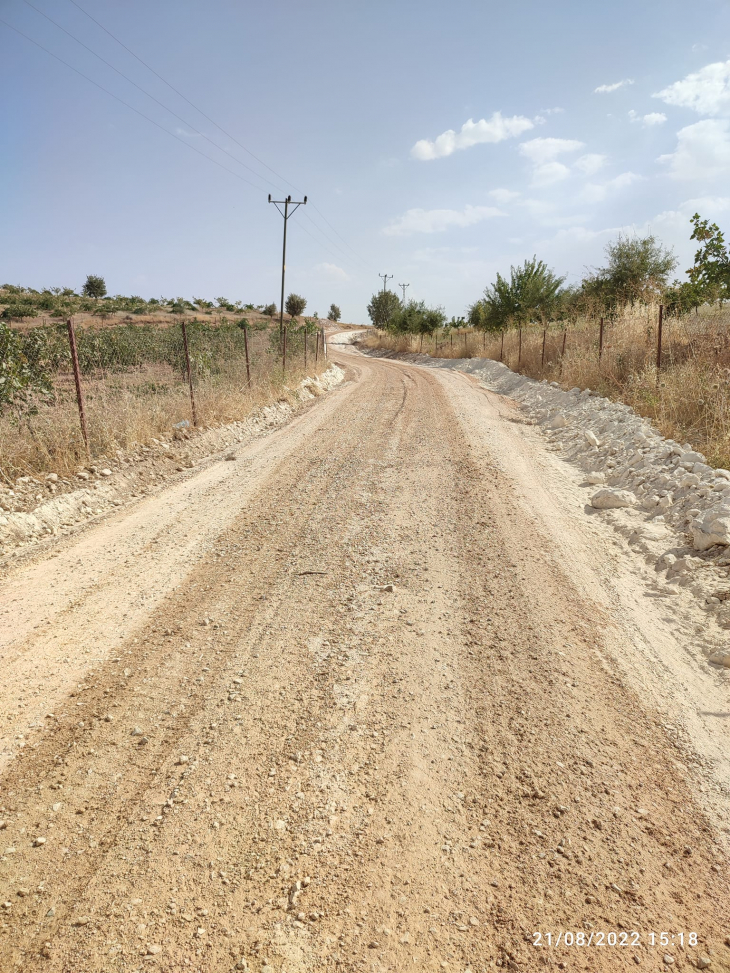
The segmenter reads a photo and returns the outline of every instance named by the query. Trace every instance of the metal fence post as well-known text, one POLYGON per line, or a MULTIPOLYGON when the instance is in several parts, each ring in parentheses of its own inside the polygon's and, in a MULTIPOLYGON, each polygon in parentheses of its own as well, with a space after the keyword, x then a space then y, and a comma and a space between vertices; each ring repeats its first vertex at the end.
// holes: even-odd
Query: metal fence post
POLYGON ((464 332, 464 356, 467 357, 467 334, 468 333, 464 332))
MULTIPOLYGON (((304 364, 305 372, 307 369, 307 332, 305 329, 304 336, 304 364)), ((306 324, 305 327, 306 329, 306 324)))
POLYGON ((503 362, 504 356, 503 354, 504 350, 504 338, 505 334, 504 329, 502 329, 501 336, 500 360, 500 362, 503 362))
POLYGON ((243 331, 244 333, 244 341, 247 377, 248 386, 251 387, 250 360, 249 355, 248 334, 248 330, 247 325, 244 325, 243 331))
POLYGON ((659 306, 658 328, 656 362, 656 368, 658 374, 661 368, 662 344, 663 318, 663 305, 659 306))
POLYGON ((326 360, 328 356, 328 351, 325 331, 323 327, 321 330, 322 338, 323 356, 326 360))
POLYGON ((192 377, 191 364, 190 360, 186 326, 184 320, 181 325, 183 340, 187 374, 189 386, 193 422, 193 426, 197 427, 197 416, 192 377))
POLYGON ((72 319, 69 318, 67 322, 68 335, 74 376, 76 389, 77 401, 80 419, 81 430, 87 454, 89 453, 89 446, 85 412, 81 382, 79 365, 75 335, 72 319))
POLYGON ((562 345, 561 354, 561 359, 564 357, 565 353, 566 342, 567 334, 567 325, 564 330, 562 345))
POLYGON ((285 376, 286 368, 287 342, 288 329, 285 325, 283 331, 282 356, 282 361, 283 373, 285 376))
POLYGON ((319 346, 319 342, 320 336, 319 331, 317 331, 315 345, 315 365, 318 361, 319 346))
POLYGON ((600 318, 599 335, 599 362, 601 361, 602 355, 603 346, 604 324, 604 319, 603 317, 600 318))
POLYGON ((541 369, 544 369, 545 354, 546 338, 546 327, 544 327, 543 332, 542 350, 541 363, 541 369))
POLYGON ((522 337, 522 326, 520 323, 519 329, 518 352, 518 368, 521 363, 522 337))

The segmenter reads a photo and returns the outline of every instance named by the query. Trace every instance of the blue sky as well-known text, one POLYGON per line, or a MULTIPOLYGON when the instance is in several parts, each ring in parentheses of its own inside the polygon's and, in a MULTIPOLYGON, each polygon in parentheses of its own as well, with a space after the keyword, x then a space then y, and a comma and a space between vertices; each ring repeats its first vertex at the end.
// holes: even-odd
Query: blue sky
POLYGON ((104 91, 0 23, 0 282, 80 287, 87 273, 103 274, 111 293, 239 299, 256 303, 279 300, 282 221, 266 197, 306 193, 311 201, 290 220, 286 287, 308 297, 308 310, 324 313, 334 300, 348 321, 366 321, 366 305, 383 271, 410 285, 406 293, 460 315, 497 273, 535 253, 573 282, 601 259, 604 245, 619 232, 652 232, 677 251, 682 271, 692 262, 689 218, 695 210, 727 227, 730 220, 730 5, 727 0, 591 3, 565 2, 482 3, 448 2, 343 4, 334 2, 244 4, 230 0, 77 0, 0 0, 0 17, 108 91, 104 91), (180 93, 183 99, 85 14, 85 10, 180 93), (94 51, 140 87, 118 75, 94 51))

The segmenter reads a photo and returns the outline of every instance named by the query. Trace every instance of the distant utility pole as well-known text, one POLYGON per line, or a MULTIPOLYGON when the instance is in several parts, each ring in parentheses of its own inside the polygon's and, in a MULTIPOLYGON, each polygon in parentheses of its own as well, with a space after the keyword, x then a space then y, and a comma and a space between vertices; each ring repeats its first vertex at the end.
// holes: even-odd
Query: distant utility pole
POLYGON ((283 332, 284 299, 285 287, 286 251, 287 225, 288 220, 300 205, 306 205, 308 196, 304 196, 303 201, 293 202, 290 194, 284 201, 275 201, 269 193, 267 202, 275 204, 277 209, 284 218, 283 249, 281 289, 280 322, 280 339, 282 338, 283 332), (280 205, 284 205, 285 209, 281 212, 280 205), (290 206, 294 208, 290 212, 289 208, 290 206))
POLYGON ((382 278, 383 278, 383 291, 384 293, 387 289, 387 280, 393 278, 393 275, 381 274, 377 275, 382 278))
POLYGON ((405 292, 406 288, 411 285, 408 283, 400 283, 398 286, 402 288, 403 292, 403 304, 405 304, 405 292))

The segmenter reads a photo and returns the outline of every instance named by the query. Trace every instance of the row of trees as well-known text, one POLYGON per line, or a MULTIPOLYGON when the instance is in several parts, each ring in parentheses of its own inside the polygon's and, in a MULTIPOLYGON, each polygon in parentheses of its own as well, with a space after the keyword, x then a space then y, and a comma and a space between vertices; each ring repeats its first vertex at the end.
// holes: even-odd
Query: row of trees
POLYGON ((401 301, 395 293, 384 290, 373 295, 367 309, 371 321, 375 327, 394 333, 432 334, 435 330, 445 327, 446 317, 442 307, 429 307, 422 301, 411 300, 407 302, 401 301))
MULTIPOLYGON (((19 320, 45 315, 62 318, 81 313, 91 313, 103 317, 116 312, 143 315, 165 310, 178 314, 223 311, 234 314, 249 311, 258 311, 273 318, 279 314, 277 304, 261 305, 232 301, 222 295, 211 301, 196 296, 189 300, 181 297, 145 299, 139 296, 108 295, 104 276, 88 275, 79 293, 68 287, 56 287, 39 290, 8 284, 0 285, 0 318, 6 320, 19 320)), ((285 304, 286 313, 295 318, 303 314, 307 301, 299 295, 290 294, 285 304)), ((328 315, 331 320, 339 321, 341 316, 339 306, 332 304, 328 315)))
POLYGON ((536 321, 576 319, 580 314, 615 314, 621 306, 637 303, 663 303, 669 313, 685 314, 703 304, 730 300, 730 251, 718 226, 695 214, 691 219, 693 230, 690 238, 700 243, 686 281, 669 281, 679 262, 672 250, 665 247, 651 234, 644 237, 620 236, 605 247, 606 264, 602 267, 591 268, 579 285, 565 287, 565 280, 535 256, 520 266, 510 268, 509 279, 498 273, 496 280, 468 310, 468 324, 481 330, 498 331, 536 321))

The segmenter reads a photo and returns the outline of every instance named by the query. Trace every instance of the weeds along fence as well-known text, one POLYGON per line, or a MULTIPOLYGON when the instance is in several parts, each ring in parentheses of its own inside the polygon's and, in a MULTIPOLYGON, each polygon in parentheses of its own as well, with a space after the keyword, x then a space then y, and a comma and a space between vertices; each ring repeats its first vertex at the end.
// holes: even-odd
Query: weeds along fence
POLYGON ((44 471, 67 473, 93 457, 112 455, 115 451, 173 432, 177 428, 209 427, 244 418, 254 409, 288 395, 305 374, 321 372, 325 358, 324 332, 310 324, 288 327, 281 338, 277 329, 228 323, 217 327, 194 319, 166 326, 128 324, 111 327, 74 327, 73 322, 8 329, 0 337, 0 473, 7 482, 20 475, 44 471), (9 388, 15 380, 16 394, 9 388))
POLYGON ((654 421, 663 434, 692 443, 720 466, 730 467, 730 305, 704 305, 687 315, 676 316, 658 305, 626 307, 615 314, 510 328, 496 334, 464 329, 439 332, 434 335, 398 335, 372 336, 370 343, 404 352, 420 352, 442 358, 468 358, 483 357, 501 361, 513 370, 534 378, 557 382, 564 387, 591 388, 604 396, 625 402, 654 421))

